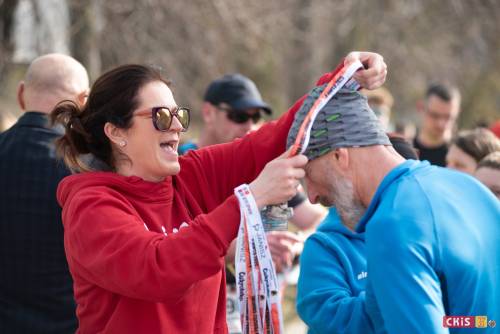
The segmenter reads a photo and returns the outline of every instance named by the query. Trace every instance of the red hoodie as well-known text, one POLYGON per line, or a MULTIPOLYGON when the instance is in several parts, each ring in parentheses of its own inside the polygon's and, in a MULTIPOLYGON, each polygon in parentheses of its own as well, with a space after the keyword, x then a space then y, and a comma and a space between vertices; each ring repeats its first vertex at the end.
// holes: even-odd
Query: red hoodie
MULTIPOLYGON (((59 185, 57 197, 63 209, 64 241, 67 258, 73 279, 79 325, 78 333, 227 333, 226 320, 224 256, 231 241, 236 237, 240 220, 239 207, 232 190, 237 186, 255 179, 267 162, 283 152, 288 131, 296 112, 302 103, 302 98, 279 120, 265 125, 258 131, 233 142, 194 151, 180 158, 181 172, 159 183, 147 182, 138 177, 125 177, 111 172, 97 172, 77 174, 65 178, 59 185)), ((332 77, 327 73, 317 84, 323 84, 332 77)))

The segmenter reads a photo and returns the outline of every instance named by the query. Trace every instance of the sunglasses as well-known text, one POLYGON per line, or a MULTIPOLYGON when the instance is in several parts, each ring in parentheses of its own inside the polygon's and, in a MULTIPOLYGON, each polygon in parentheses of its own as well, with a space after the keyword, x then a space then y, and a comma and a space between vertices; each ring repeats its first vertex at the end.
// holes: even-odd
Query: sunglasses
POLYGON ((217 106, 217 109, 226 112, 227 118, 233 122, 240 124, 246 123, 250 118, 254 124, 258 123, 260 120, 262 116, 260 111, 253 114, 250 114, 246 112, 220 106, 217 106))
POLYGON ((152 120, 154 126, 156 130, 164 132, 169 130, 171 126, 174 115, 181 124, 182 128, 181 132, 187 132, 190 122, 190 110, 187 108, 181 107, 171 110, 167 107, 154 107, 149 110, 137 112, 135 116, 145 115, 151 112, 152 120))

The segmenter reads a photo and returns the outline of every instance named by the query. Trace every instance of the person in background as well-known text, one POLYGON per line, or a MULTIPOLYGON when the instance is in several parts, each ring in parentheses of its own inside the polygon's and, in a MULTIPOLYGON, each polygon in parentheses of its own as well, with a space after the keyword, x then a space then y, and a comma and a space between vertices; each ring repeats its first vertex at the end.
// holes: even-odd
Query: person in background
POLYGON ((199 140, 190 140, 179 146, 179 154, 183 155, 191 150, 218 144, 230 142, 237 138, 241 138, 253 129, 255 129, 255 125, 261 121, 263 114, 271 115, 272 111, 269 105, 261 99, 261 95, 254 82, 242 74, 237 73, 235 74, 227 74, 215 80, 209 84, 206 90, 203 103, 201 109, 201 114, 203 121, 203 126, 199 140))
POLYGON ((446 157, 447 167, 464 172, 471 175, 475 173, 478 163, 489 154, 493 152, 500 151, 500 139, 495 136, 491 131, 485 128, 475 128, 477 129, 461 131, 453 140, 446 157))
POLYGON ((391 123, 391 116, 392 108, 394 103, 394 99, 392 95, 388 89, 384 87, 381 87, 375 90, 362 90, 361 93, 367 97, 369 106, 373 111, 381 123, 382 127, 385 131, 392 131, 393 127, 391 123))
POLYGON ((495 152, 491 153, 485 157, 478 163, 474 176, 493 192, 493 193, 500 201, 500 150, 495 152))
POLYGON ((461 96, 457 88, 446 84, 433 84, 428 87, 425 97, 425 100, 418 103, 417 108, 421 116, 421 126, 412 143, 419 153, 420 160, 428 160, 431 164, 444 167, 446 164, 446 155, 448 151, 448 147, 454 131, 456 121, 459 115, 460 110, 461 96))
POLYGON ((72 281, 66 260, 63 242, 63 226, 61 220, 61 210, 56 201, 56 189, 59 182, 71 173, 60 160, 56 158, 54 140, 63 134, 62 128, 49 126, 48 114, 61 100, 70 100, 78 104, 83 104, 89 89, 89 82, 86 70, 79 62, 68 56, 60 54, 47 54, 36 59, 30 64, 23 81, 19 84, 17 97, 19 106, 25 112, 14 125, 0 135, 0 230, 0 333, 74 333, 77 327, 76 308, 73 296, 72 281))
MULTIPOLYGON (((107 72, 96 80, 83 108, 71 103, 60 104, 52 113, 52 121, 65 125, 66 133, 57 143, 58 151, 72 170, 81 172, 65 178, 58 186, 57 197, 63 209, 64 241, 67 259, 73 277, 80 333, 227 333, 224 257, 231 242, 236 236, 240 225, 240 210, 233 188, 247 183, 258 208, 288 200, 295 194, 307 159, 302 154, 288 159, 289 152, 284 152, 287 133, 302 99, 278 120, 262 126, 259 130, 231 143, 209 146, 179 157, 177 151, 182 131, 187 131, 190 121, 190 109, 178 106, 166 80, 153 68, 140 65, 123 65, 107 72), (96 170, 79 159, 80 155, 89 153, 107 165, 107 171, 96 170)), ((371 53, 355 53, 348 54, 345 63, 358 59, 363 61, 367 69, 356 73, 356 77, 365 88, 377 88, 385 81, 386 67, 381 56, 371 53)), ((317 84, 324 84, 338 72, 340 68, 322 77, 317 84)))
MULTIPOLYGON (((356 222, 348 222, 340 218, 335 207, 331 207, 327 217, 318 228, 316 232, 307 239, 300 260, 301 268, 298 287, 296 307, 301 318, 309 327, 309 333, 321 334, 336 333, 365 334, 374 333, 374 329, 365 307, 365 295, 367 271, 366 252, 364 233, 356 233, 355 228, 356 222)), ((418 160, 417 152, 413 149, 412 145, 399 135, 389 134, 390 141, 396 151, 404 158, 418 160)))
MULTIPOLYGON (((241 74, 229 74, 216 79, 208 85, 204 96, 204 100, 201 110, 204 125, 201 131, 201 135, 198 141, 188 141, 179 147, 179 154, 185 154, 190 151, 212 145, 226 143, 245 136, 249 132, 263 125, 262 114, 272 115, 272 108, 262 100, 261 95, 254 82, 241 74)), ((301 250, 303 245, 303 238, 294 233, 287 231, 275 231, 267 233, 267 239, 276 268, 277 272, 281 273, 292 266, 292 262, 301 250)), ((312 230, 326 215, 326 210, 318 205, 313 205, 308 201, 303 192, 299 191, 287 204, 293 208, 293 215, 290 221, 298 230, 312 230)), ((240 316, 237 305, 236 282, 234 275, 235 242, 233 242, 226 255, 227 271, 226 279, 227 285, 227 316, 230 333, 241 333, 240 316)))
MULTIPOLYGON (((406 160, 394 150, 375 115, 369 109, 365 98, 358 93, 341 91, 329 101, 317 116, 311 131, 320 135, 312 137, 304 153, 308 158, 304 183, 311 202, 335 207, 343 223, 356 227, 356 233, 365 233, 366 252, 368 269, 366 274, 358 273, 346 279, 357 280, 366 279, 365 309, 372 322, 375 332, 402 333, 448 333, 448 328, 443 327, 443 316, 448 315, 483 315, 491 319, 500 318, 500 288, 497 283, 500 279, 500 203, 479 181, 463 173, 431 165, 426 161, 406 160)), ((299 128, 319 93, 318 87, 309 95, 296 115, 287 139, 287 148, 295 142, 299 128)), ((316 257, 319 266, 324 258, 316 257)), ((467 328, 455 332, 467 333, 467 328)))

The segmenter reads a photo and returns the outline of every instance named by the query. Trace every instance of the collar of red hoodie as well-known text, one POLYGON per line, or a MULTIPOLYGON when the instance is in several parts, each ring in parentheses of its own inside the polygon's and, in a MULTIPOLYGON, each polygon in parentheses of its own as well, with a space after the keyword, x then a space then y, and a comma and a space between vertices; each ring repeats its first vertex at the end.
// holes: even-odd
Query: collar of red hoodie
POLYGON ((65 203, 70 200, 82 189, 90 187, 95 187, 104 186, 115 190, 128 198, 134 198, 140 200, 147 200, 150 202, 163 202, 172 200, 173 196, 172 176, 167 177, 163 182, 154 182, 146 181, 139 177, 135 176, 124 176, 111 172, 87 172, 69 176, 63 179, 59 184, 57 192, 57 199, 60 205, 64 207, 65 203))

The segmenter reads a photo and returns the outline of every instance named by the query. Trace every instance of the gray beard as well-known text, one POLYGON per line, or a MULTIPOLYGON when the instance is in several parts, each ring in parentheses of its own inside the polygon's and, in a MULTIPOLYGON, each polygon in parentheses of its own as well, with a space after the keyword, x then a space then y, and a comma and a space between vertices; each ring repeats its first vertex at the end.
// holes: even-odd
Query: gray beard
POLYGON ((352 183, 348 180, 335 177, 333 181, 330 198, 335 200, 333 204, 342 220, 342 224, 353 230, 364 214, 366 209, 359 199, 355 196, 352 183))

